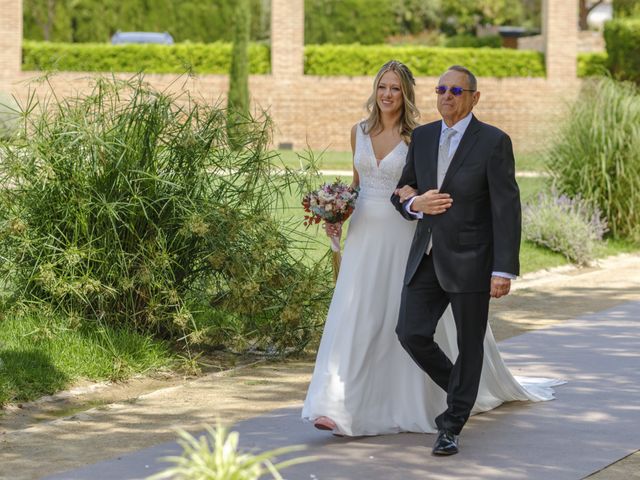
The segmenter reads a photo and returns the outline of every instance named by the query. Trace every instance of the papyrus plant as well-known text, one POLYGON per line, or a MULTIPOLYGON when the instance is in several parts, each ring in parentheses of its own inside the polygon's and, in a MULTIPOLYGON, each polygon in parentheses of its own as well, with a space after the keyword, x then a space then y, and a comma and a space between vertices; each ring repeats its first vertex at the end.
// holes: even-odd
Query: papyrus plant
POLYGON ((298 196, 301 188, 308 188, 305 179, 279 165, 279 158, 268 150, 270 126, 268 117, 244 119, 242 145, 229 148, 225 110, 191 98, 187 93, 174 94, 149 87, 141 77, 128 80, 97 79, 92 93, 72 98, 30 96, 22 109, 21 134, 0 146, 0 271, 17 301, 37 305, 44 302, 60 311, 152 331, 171 338, 192 338, 210 335, 223 343, 242 338, 245 346, 266 346, 277 349, 303 346, 313 327, 321 320, 328 286, 322 265, 305 265, 295 232, 279 212, 283 193, 298 196), (216 324, 195 327, 193 308, 215 310, 216 324))

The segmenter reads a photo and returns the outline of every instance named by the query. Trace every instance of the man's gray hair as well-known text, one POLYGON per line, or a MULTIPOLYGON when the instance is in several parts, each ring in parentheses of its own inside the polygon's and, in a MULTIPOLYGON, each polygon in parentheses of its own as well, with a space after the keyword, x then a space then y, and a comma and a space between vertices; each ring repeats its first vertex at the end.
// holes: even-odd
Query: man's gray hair
POLYGON ((463 73, 467 75, 469 84, 469 89, 473 90, 477 90, 477 81, 475 76, 470 70, 465 67, 458 65, 453 65, 448 68, 448 71, 452 71, 451 70, 463 73))

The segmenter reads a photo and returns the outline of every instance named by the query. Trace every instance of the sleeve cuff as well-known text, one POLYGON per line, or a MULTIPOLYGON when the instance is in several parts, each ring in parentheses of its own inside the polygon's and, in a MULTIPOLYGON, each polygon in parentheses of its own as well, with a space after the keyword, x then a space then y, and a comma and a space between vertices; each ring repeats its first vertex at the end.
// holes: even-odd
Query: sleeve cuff
POLYGON ((492 276, 493 276, 501 277, 513 280, 517 278, 517 276, 516 275, 504 272, 492 272, 492 276))
POLYGON ((404 204, 404 206, 405 210, 411 215, 416 218, 421 219, 423 218, 423 212, 415 212, 411 210, 411 206, 416 197, 415 196, 411 198, 404 204))

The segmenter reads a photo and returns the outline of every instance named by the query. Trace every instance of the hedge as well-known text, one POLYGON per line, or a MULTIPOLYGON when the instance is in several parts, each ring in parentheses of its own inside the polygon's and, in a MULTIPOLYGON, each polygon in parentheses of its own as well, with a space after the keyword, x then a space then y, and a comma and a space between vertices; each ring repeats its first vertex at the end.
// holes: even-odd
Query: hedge
POLYGON ((615 78, 622 80, 630 80, 640 84, 640 18, 627 18, 623 19, 610 21, 605 24, 604 34, 608 56, 608 65, 615 78))
MULTIPOLYGON (((152 44, 136 44, 116 45, 91 43, 75 44, 23 41, 23 70, 96 71, 136 72, 159 73, 182 73, 186 71, 203 74, 225 74, 229 73, 232 44, 219 42, 209 44, 191 43, 182 43, 169 46, 152 44)), ((265 74, 270 72, 270 48, 265 44, 250 43, 249 48, 249 70, 251 74, 265 74)))
POLYGON ((578 64, 577 68, 578 72, 578 77, 584 77, 606 75, 608 72, 608 58, 606 52, 598 52, 594 53, 578 53, 578 64))
MULTIPOLYGON (((463 48, 451 49, 436 47, 378 45, 369 46, 353 45, 309 45, 305 47, 305 73, 319 76, 342 75, 354 76, 375 74, 380 66, 390 59, 395 58, 407 63, 417 75, 436 76, 449 66, 456 63, 468 66, 479 76, 512 77, 539 77, 545 74, 544 57, 537 52, 484 48, 479 49, 463 48)), ((231 44, 219 42, 210 44, 184 43, 171 46, 148 45, 70 44, 24 41, 23 46, 23 70, 96 71, 110 71, 160 73, 182 73, 191 68, 194 73, 207 74, 227 74, 230 68, 231 44)), ((578 57, 578 73, 580 77, 604 74, 607 66, 607 55, 603 53, 581 53, 578 57)), ((263 44, 251 43, 249 48, 250 74, 265 74, 270 72, 270 48, 263 44)))
POLYGON ((383 64, 391 59, 396 59, 408 65, 416 76, 438 76, 451 65, 456 64, 464 65, 479 76, 500 77, 541 77, 545 75, 544 57, 540 52, 506 49, 478 48, 459 48, 453 49, 437 47, 377 45, 375 46, 353 45, 306 45, 305 50, 305 73, 311 75, 346 75, 351 76, 374 75, 383 64))

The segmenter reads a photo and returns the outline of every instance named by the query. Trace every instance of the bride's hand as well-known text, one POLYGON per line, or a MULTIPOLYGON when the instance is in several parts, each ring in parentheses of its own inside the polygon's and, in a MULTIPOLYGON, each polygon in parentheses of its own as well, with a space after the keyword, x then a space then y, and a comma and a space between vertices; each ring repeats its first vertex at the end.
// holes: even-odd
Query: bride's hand
POLYGON ((398 196, 400 200, 400 203, 403 203, 416 195, 417 195, 417 190, 408 185, 406 185, 401 188, 395 189, 394 194, 398 196))
POLYGON ((324 222, 324 228, 327 235, 327 236, 332 237, 340 237, 342 233, 342 223, 330 223, 324 222))

